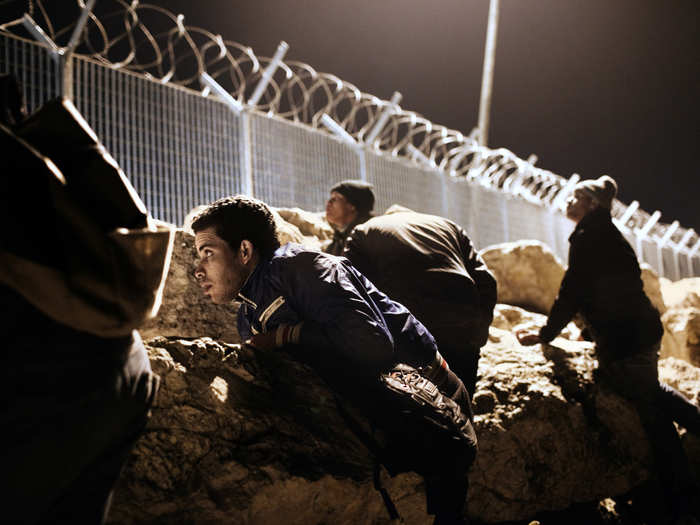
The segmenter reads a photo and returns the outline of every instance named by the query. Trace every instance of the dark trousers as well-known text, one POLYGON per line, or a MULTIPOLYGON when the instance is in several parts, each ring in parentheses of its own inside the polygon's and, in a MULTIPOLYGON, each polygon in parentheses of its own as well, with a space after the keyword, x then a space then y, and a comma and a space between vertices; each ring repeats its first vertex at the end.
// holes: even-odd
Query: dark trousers
POLYGON ((441 353, 448 363, 450 368, 462 381, 471 398, 474 395, 477 381, 478 363, 480 356, 480 346, 469 343, 464 343, 456 347, 444 344, 439 346, 441 353))
MULTIPOLYGON (((395 465, 400 465, 399 471, 414 471, 422 476, 425 482, 427 512, 435 516, 435 524, 448 525, 467 524, 466 505, 468 485, 468 471, 475 458, 476 437, 471 446, 446 436, 445 432, 436 432, 434 427, 426 427, 423 432, 415 423, 412 429, 407 429, 403 424, 397 433, 392 433, 392 428, 384 428, 388 438, 391 455, 395 465)), ((459 405, 465 415, 472 416, 470 397, 462 381, 451 371, 447 371, 447 378, 440 383, 441 392, 449 397, 459 405)))
POLYGON ((0 323, 0 334, 4 343, 0 380, 6 411, 3 427, 4 445, 0 454, 2 484, 0 488, 3 523, 104 523, 108 511, 113 487, 132 446, 144 427, 158 387, 158 377, 152 373, 145 349, 137 332, 127 337, 104 339, 57 324, 5 289, 0 289, 0 303, 8 314, 0 323))
POLYGON ((671 387, 658 381, 658 354, 659 344, 629 357, 615 360, 609 358, 606 349, 598 350, 599 363, 598 376, 601 382, 631 402, 636 409, 651 446, 656 474, 665 493, 668 516, 679 515, 688 511, 691 499, 697 496, 698 489, 673 422, 676 421, 690 431, 696 433, 700 427, 700 409, 671 387))
POLYGON ((445 358, 450 368, 461 380, 466 388, 469 395, 473 397, 477 381, 478 364, 481 347, 487 342, 490 316, 488 322, 483 320, 479 312, 464 304, 450 304, 444 301, 421 297, 410 297, 408 301, 404 303, 409 309, 428 329, 435 339, 441 355, 445 358))

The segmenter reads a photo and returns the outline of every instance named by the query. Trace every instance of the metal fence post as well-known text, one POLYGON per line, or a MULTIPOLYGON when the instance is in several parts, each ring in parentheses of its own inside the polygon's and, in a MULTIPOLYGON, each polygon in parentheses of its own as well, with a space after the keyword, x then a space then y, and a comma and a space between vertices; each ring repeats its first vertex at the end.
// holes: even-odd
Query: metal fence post
POLYGON ((263 72, 261 78, 252 95, 248 100, 248 105, 253 106, 257 105, 258 102, 268 85, 272 77, 289 48, 288 43, 281 41, 273 57, 263 72))
POLYGON ((659 277, 666 277, 666 272, 664 263, 663 258, 663 250, 664 246, 668 243, 671 237, 680 226, 679 221, 675 220, 669 227, 662 238, 658 241, 657 246, 657 257, 659 261, 659 270, 658 268, 659 277))
POLYGON ((441 194, 442 210, 441 214, 446 217, 449 217, 449 204, 448 183, 448 179, 449 175, 444 172, 438 172, 437 175, 439 176, 441 185, 441 194))
POLYGON ((639 206, 639 202, 634 199, 626 209, 622 216, 618 219, 613 218, 613 221, 620 230, 624 232, 629 230, 626 225, 626 224, 632 216, 639 206))
POLYGON ((645 225, 641 228, 635 230, 637 255, 640 260, 644 261, 644 256, 642 247, 642 243, 645 238, 647 238, 648 234, 653 226, 656 224, 661 216, 661 212, 657 209, 651 216, 645 225))
POLYGON ((694 245, 689 251, 687 256, 690 272, 691 275, 695 274, 694 273, 694 266, 693 259, 695 255, 699 252, 700 248, 700 237, 697 242, 694 245))
POLYGON ((32 18, 30 15, 25 13, 21 20, 24 27, 37 41, 47 46, 53 59, 57 62, 60 53, 60 49, 54 42, 32 18))
POLYGON ((255 192, 253 172, 252 149, 251 117, 248 111, 244 111, 240 113, 240 148, 242 159, 242 169, 243 173, 242 188, 243 193, 252 197, 255 197, 255 192))
MULTIPOLYGON (((681 239, 673 248, 675 279, 677 280, 682 278, 680 266, 680 251, 686 248, 686 245, 694 233, 695 233, 693 228, 689 228, 685 233, 681 239)), ((689 270, 689 276, 692 276, 692 266, 689 270)))
POLYGON ((87 23, 88 17, 94 7, 96 0, 88 0, 83 8, 74 28, 69 42, 64 50, 64 54, 68 57, 72 55, 79 42, 84 29, 87 23))
POLYGON ((368 135, 366 136, 365 143, 371 146, 372 144, 384 127, 389 118, 396 110, 396 107, 400 102, 402 98, 401 92, 395 91, 392 96, 391 100, 385 106, 380 116, 368 135))
POLYGON ((59 60, 59 69, 61 77, 60 81, 61 85, 61 96, 73 102, 74 101, 73 78, 73 67, 74 61, 71 53, 70 55, 60 55, 59 60))
POLYGON ((247 110, 246 112, 242 103, 236 99, 206 72, 202 72, 200 76, 200 82, 204 85, 206 89, 213 91, 227 106, 233 113, 239 117, 239 135, 240 139, 239 148, 239 153, 242 160, 241 166, 242 172, 242 193, 249 196, 254 197, 254 185, 252 165, 252 143, 250 125, 250 116, 247 110))
POLYGON ((566 200, 576 184, 579 182, 580 178, 579 174, 575 173, 568 179, 565 185, 557 194, 551 205, 552 209, 561 211, 563 205, 566 200))
POLYGON ((352 148, 358 156, 360 172, 360 180, 366 182, 367 180, 366 157, 364 149, 345 129, 328 114, 324 113, 321 118, 321 121, 333 134, 352 148))
POLYGON ((428 167, 433 168, 435 167, 434 163, 422 152, 412 144, 410 142, 407 146, 407 150, 411 153, 412 160, 426 164, 428 167))
POLYGON ((360 178, 363 182, 367 182, 367 170, 366 157, 366 153, 363 147, 359 146, 355 148, 359 159, 360 171, 360 178))

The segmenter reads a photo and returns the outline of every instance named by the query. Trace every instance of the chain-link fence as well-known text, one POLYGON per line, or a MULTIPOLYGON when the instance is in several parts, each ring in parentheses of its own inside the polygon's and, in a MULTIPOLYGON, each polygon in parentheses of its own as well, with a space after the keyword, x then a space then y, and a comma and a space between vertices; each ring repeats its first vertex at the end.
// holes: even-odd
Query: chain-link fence
MULTIPOLYGON (((503 149, 492 150, 478 146, 473 139, 431 123, 393 103, 380 101, 329 75, 319 74, 306 65, 277 63, 266 78, 261 64, 275 59, 257 59, 250 49, 236 62, 239 85, 214 97, 208 91, 222 86, 201 74, 198 78, 209 81, 204 91, 193 89, 192 83, 170 81, 176 76, 169 70, 156 79, 149 73, 107 63, 102 55, 85 56, 56 53, 56 49, 9 33, 6 23, 0 33, 0 73, 13 73, 23 84, 29 111, 60 94, 70 97, 117 161, 155 217, 179 225, 191 208, 234 193, 249 193, 275 206, 296 206, 309 210, 322 210, 330 187, 341 179, 364 179, 374 184, 379 213, 394 202, 419 211, 447 216, 464 227, 478 247, 525 238, 543 241, 565 262, 572 223, 562 215, 562 203, 579 177, 567 179, 541 169, 503 149), (302 105, 294 105, 281 96, 303 86, 302 105), (251 103, 254 96, 247 98, 253 87, 262 93, 259 103, 251 103), (286 72, 275 82, 275 69, 286 72), (318 92, 327 98, 319 103, 318 92), (245 63, 254 64, 243 73, 245 63)), ((658 222, 658 214, 648 215, 634 203, 628 206, 616 201, 612 215, 641 258, 671 280, 700 274, 700 241, 695 231, 658 222)), ((233 46, 217 38, 221 52, 233 46)))

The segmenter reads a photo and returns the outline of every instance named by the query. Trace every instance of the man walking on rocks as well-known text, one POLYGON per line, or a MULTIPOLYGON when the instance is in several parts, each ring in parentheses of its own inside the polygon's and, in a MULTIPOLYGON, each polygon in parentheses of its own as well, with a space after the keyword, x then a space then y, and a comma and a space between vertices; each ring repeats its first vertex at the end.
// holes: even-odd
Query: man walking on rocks
POLYGON ((473 246, 465 231, 452 221, 441 217, 419 213, 395 205, 384 215, 372 218, 354 228, 347 241, 344 255, 383 292, 406 306, 430 331, 451 368, 464 383, 471 396, 474 395, 480 349, 486 342, 497 296, 496 281, 473 246))
POLYGON ((551 342, 577 312, 582 313, 596 342, 596 352, 599 363, 598 379, 634 405, 650 442, 657 474, 667 505, 662 511, 669 523, 694 523, 698 521, 684 521, 692 512, 691 506, 697 498, 698 487, 691 472, 674 425, 674 420, 693 433, 700 434, 700 409, 689 402, 678 392, 658 380, 657 360, 663 329, 659 315, 644 292, 636 254, 612 221, 610 209, 617 190, 616 181, 605 175, 599 178, 578 183, 567 203, 567 216, 577 224, 571 236, 568 267, 546 324, 538 332, 522 331, 517 334, 521 344, 528 345, 551 342))
POLYGON ((199 260, 195 273, 205 295, 218 304, 236 300, 242 302, 238 317, 239 332, 250 346, 262 351, 283 349, 299 360, 311 366, 342 399, 360 409, 388 439, 388 446, 379 451, 379 460, 393 473, 409 470, 417 471, 425 478, 428 512, 435 515, 435 524, 466 524, 467 471, 473 460, 476 448, 469 396, 463 384, 445 364, 430 333, 408 310, 379 291, 345 259, 310 250, 294 243, 279 247, 273 216, 268 207, 259 200, 238 196, 217 200, 195 217, 192 223, 199 260), (442 426, 430 423, 428 415, 442 420, 442 426), (412 396, 419 396, 425 403, 414 405, 412 396))

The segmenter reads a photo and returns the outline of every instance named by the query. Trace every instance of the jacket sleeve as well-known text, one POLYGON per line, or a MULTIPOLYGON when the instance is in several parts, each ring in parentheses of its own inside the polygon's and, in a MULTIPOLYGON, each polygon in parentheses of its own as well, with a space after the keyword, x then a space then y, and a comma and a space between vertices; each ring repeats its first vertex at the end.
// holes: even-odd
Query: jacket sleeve
POLYGON ((242 341, 246 341, 252 337, 252 331, 250 327, 250 323, 247 316, 247 311, 248 307, 245 303, 240 305, 237 315, 237 329, 239 333, 240 337, 242 341))
POLYGON ((394 362, 394 341, 382 315, 370 297, 360 278, 349 266, 344 259, 325 256, 308 252, 298 263, 283 270, 281 277, 281 286, 291 306, 303 321, 299 343, 315 352, 326 352, 338 354, 344 361, 362 367, 372 374, 377 374, 389 367, 394 362))
POLYGON ((481 316, 484 322, 489 326, 493 318, 493 312, 497 299, 497 284, 495 278, 473 246, 465 231, 459 227, 460 242, 462 247, 462 257, 467 271, 475 283, 479 299, 481 316))
POLYGON ((580 306, 581 291, 589 281, 588 276, 591 266, 587 260, 593 247, 587 248, 582 239, 572 239, 569 254, 569 264, 564 276, 556 299, 551 309, 546 323, 539 333, 540 339, 544 342, 551 342, 571 320, 578 311, 580 306))
POLYGON ((366 233, 357 228, 355 228, 347 240, 343 255, 350 260, 353 266, 372 281, 375 282, 377 270, 376 265, 373 261, 377 259, 370 256, 368 252, 368 238, 366 233))

